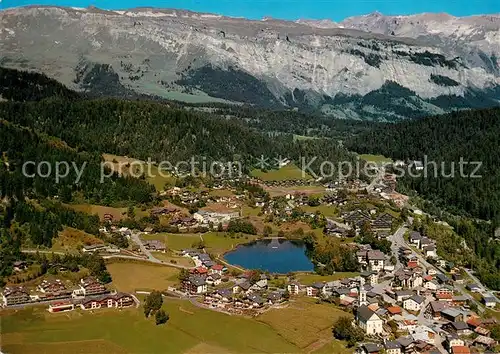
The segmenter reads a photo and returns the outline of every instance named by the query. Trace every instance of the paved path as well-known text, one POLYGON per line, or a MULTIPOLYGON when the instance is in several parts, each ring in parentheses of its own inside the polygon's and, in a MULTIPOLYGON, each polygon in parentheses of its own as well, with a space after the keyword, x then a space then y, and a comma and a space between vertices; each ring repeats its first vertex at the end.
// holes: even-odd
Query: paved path
MULTIPOLYGON (((185 266, 171 263, 156 259, 155 257, 151 255, 152 258, 144 258, 137 256, 131 256, 119 254, 113 254, 109 255, 101 255, 103 259, 125 259, 152 263, 180 269, 194 269, 194 266, 185 266)), ((54 252, 49 250, 42 250, 24 249, 20 251, 23 253, 27 253, 36 254, 34 253, 53 254, 63 255, 67 253, 58 251, 54 252)), ((66 252, 69 253, 71 252, 66 252)))

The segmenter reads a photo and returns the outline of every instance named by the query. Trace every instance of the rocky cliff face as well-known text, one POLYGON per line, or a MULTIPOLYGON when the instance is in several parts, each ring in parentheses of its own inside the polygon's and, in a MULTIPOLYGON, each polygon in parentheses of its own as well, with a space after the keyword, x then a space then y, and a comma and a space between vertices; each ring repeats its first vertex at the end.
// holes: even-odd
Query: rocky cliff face
POLYGON ((350 19, 338 24, 327 21, 301 21, 293 22, 268 19, 256 21, 174 10, 138 9, 127 11, 105 11, 93 8, 85 9, 49 7, 26 7, 0 11, 0 65, 39 70, 74 88, 112 94, 134 91, 183 100, 200 101, 221 100, 248 103, 271 107, 294 107, 306 110, 318 110, 339 118, 390 120, 441 112, 456 108, 477 107, 497 105, 500 98, 499 58, 500 54, 500 18, 492 16, 462 18, 427 14, 405 17, 388 17, 376 14, 350 19))

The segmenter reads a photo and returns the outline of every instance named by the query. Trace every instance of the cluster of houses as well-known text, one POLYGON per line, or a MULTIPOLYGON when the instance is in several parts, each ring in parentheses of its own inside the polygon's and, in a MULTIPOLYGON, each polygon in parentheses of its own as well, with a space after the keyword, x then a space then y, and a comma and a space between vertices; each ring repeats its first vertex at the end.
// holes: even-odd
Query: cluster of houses
POLYGON ((213 225, 213 227, 217 227, 219 224, 226 225, 232 220, 240 217, 240 213, 238 211, 225 213, 219 212, 214 212, 201 210, 193 214, 194 219, 198 222, 200 226, 208 227, 209 225, 213 225))
MULTIPOLYGON (((339 296, 340 305, 351 306, 355 309, 356 323, 374 343, 365 343, 357 349, 357 353, 441 353, 445 351, 451 353, 470 353, 472 347, 480 350, 491 350, 498 344, 490 335, 490 327, 496 320, 481 320, 469 307, 468 297, 455 294, 452 279, 432 268, 427 269, 426 273, 416 260, 410 260, 409 264, 394 272, 389 288, 374 290, 371 283, 367 288, 362 278, 357 293, 351 283, 347 289, 343 288, 333 290, 333 296, 339 296), (388 340, 395 335, 397 340, 388 340)), ((495 302, 493 298, 485 301, 495 302)))
POLYGON ((423 236, 417 231, 412 231, 409 235, 409 242, 422 252, 425 257, 436 258, 437 256, 435 242, 427 237, 423 236))
POLYGON ((4 307, 9 307, 24 306, 30 304, 45 303, 49 302, 49 312, 60 312, 73 310, 78 306, 83 309, 116 308, 121 308, 135 305, 136 301, 132 295, 123 293, 111 293, 103 284, 93 277, 86 277, 81 279, 78 285, 69 290, 62 280, 56 279, 52 281, 44 280, 38 285, 36 289, 30 291, 26 288, 20 286, 14 287, 6 287, 2 293, 2 302, 4 307))

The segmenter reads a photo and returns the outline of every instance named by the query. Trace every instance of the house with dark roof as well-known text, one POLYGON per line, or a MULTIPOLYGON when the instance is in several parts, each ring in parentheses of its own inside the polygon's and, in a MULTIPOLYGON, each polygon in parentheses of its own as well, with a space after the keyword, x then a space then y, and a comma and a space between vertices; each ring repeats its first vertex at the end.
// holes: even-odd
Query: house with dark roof
POLYGON ((3 305, 6 306, 17 305, 29 302, 31 301, 28 291, 24 288, 20 286, 15 287, 6 287, 2 294, 3 301, 3 305))
POLYGON ((206 293, 207 291, 207 284, 205 278, 201 276, 196 275, 192 275, 187 279, 182 282, 182 287, 183 291, 188 293, 195 294, 199 294, 206 293))
POLYGON ((457 321, 459 322, 451 322, 447 324, 443 325, 443 329, 449 332, 450 333, 454 333, 458 335, 459 336, 468 335, 472 333, 472 332, 466 323, 462 321, 457 321))
POLYGON ((483 294, 482 300, 485 306, 491 308, 495 308, 496 304, 497 304, 497 300, 495 297, 491 296, 484 296, 483 294))
POLYGON ((386 351, 386 354, 401 354, 401 345, 398 341, 394 340, 395 341, 387 341, 384 343, 384 347, 386 351))
POLYGON ((356 320, 359 327, 364 330, 365 334, 371 335, 380 334, 384 332, 383 327, 383 321, 376 313, 366 306, 361 306, 357 309, 356 316, 356 320))
POLYGON ((442 310, 441 313, 442 318, 454 322, 458 322, 463 320, 463 313, 455 308, 451 307, 449 307, 442 310))
POLYGON ((403 308, 407 310, 412 311, 418 312, 421 310, 425 300, 422 296, 416 295, 414 295, 409 298, 403 301, 403 308))
POLYGON ((467 284, 466 287, 469 291, 474 292, 480 292, 481 290, 481 289, 478 285, 474 283, 469 283, 471 284, 467 284))
POLYGON ((247 298, 251 303, 253 307, 260 307, 264 305, 265 301, 260 295, 256 294, 251 294, 247 296, 247 298))
POLYGON ((360 353, 365 354, 379 354, 384 347, 382 345, 373 343, 364 343, 360 348, 360 353))
POLYGON ((371 226, 373 231, 377 232, 378 231, 390 231, 393 225, 395 218, 391 215, 387 213, 384 213, 371 222, 371 226))

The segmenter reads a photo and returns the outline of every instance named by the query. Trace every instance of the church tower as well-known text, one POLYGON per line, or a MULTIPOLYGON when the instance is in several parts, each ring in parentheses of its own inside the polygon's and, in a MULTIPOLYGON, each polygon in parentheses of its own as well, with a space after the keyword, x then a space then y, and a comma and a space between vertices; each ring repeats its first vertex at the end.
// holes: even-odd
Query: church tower
POLYGON ((365 289, 364 288, 364 278, 360 277, 359 284, 358 300, 358 304, 359 306, 363 306, 368 304, 366 298, 367 297, 366 293, 367 293, 365 289))

